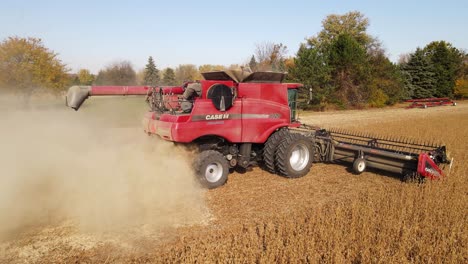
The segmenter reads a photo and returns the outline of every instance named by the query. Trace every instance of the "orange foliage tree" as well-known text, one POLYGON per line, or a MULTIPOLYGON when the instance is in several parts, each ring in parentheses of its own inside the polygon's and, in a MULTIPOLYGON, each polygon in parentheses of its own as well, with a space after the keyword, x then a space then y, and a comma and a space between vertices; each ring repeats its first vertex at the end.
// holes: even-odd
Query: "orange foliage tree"
POLYGON ((455 85, 455 90, 454 94, 456 98, 461 99, 463 99, 468 98, 468 79, 463 78, 461 79, 456 80, 455 85))
POLYGON ((60 91, 68 85, 69 81, 67 73, 68 69, 58 58, 58 54, 45 47, 41 39, 33 38, 9 37, 0 43, 0 89, 5 90, 22 93, 29 96, 37 89, 42 88, 55 92, 60 91))

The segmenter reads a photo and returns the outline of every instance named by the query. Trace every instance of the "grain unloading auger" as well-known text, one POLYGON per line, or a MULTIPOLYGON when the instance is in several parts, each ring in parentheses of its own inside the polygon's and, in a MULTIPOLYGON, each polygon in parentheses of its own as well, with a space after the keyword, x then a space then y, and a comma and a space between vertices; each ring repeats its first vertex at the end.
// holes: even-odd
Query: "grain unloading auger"
POLYGON ((153 94, 163 94, 167 96, 171 96, 177 94, 183 94, 183 88, 179 86, 154 87, 146 86, 73 86, 70 87, 66 96, 66 105, 70 107, 75 110, 78 110, 87 98, 91 96, 118 96, 145 95, 149 100, 149 96, 153 94))
POLYGON ((351 163, 355 173, 360 173, 370 168, 397 174, 412 178, 418 177, 432 179, 442 178, 444 173, 439 166, 450 163, 445 146, 401 139, 377 137, 365 134, 335 129, 326 130, 301 124, 297 118, 297 101, 298 89, 303 85, 295 83, 283 83, 284 73, 263 72, 246 73, 239 71, 221 71, 203 73, 204 80, 189 83, 176 87, 114 86, 71 87, 67 96, 67 105, 77 110, 88 96, 103 95, 145 95, 151 109, 143 118, 144 131, 151 135, 156 135, 165 140, 198 147, 199 152, 194 162, 194 170, 201 183, 208 188, 217 188, 227 181, 229 171, 236 168, 243 169, 258 165, 271 172, 290 178, 302 177, 309 172, 313 162, 351 163))

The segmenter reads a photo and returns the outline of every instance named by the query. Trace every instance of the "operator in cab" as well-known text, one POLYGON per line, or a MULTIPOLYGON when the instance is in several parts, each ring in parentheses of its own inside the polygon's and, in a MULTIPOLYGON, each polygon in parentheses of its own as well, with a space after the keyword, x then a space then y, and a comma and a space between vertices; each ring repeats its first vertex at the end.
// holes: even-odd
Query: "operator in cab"
POLYGON ((183 101, 181 103, 181 108, 184 114, 185 113, 190 113, 192 109, 195 98, 201 96, 202 88, 200 83, 198 82, 191 82, 193 83, 188 83, 184 84, 183 89, 184 87, 184 92, 182 96, 183 101))

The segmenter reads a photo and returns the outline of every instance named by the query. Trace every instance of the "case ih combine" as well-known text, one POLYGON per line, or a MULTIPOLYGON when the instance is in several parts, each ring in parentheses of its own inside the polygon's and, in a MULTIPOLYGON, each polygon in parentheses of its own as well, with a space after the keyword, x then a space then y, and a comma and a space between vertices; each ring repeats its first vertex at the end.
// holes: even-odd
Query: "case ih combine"
POLYGON ((286 74, 270 72, 257 72, 249 74, 236 71, 203 72, 204 80, 172 87, 122 86, 74 86, 69 89, 67 96, 67 105, 77 110, 88 96, 113 95, 145 95, 151 110, 144 115, 143 125, 145 133, 157 135, 165 140, 180 144, 194 145, 198 147, 199 152, 193 164, 195 173, 205 187, 213 189, 224 184, 227 180, 230 169, 241 168, 245 169, 251 166, 260 165, 270 172, 290 178, 302 177, 310 171, 313 162, 322 162, 351 164, 354 172, 358 174, 370 168, 397 174, 413 179, 437 179, 445 176, 439 165, 451 163, 447 158, 445 146, 403 139, 376 137, 366 134, 334 129, 326 130, 300 123, 297 118, 296 105, 298 89, 302 84, 282 83, 286 74), (189 98, 186 91, 190 85, 200 87, 196 96, 189 98))

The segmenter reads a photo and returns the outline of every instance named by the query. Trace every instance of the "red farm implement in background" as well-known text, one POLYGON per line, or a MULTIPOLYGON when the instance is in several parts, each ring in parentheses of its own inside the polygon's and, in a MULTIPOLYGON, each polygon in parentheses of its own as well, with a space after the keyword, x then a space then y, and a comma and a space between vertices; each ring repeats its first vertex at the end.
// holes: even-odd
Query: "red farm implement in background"
POLYGON ((438 106, 449 105, 456 106, 456 102, 455 102, 449 98, 445 97, 446 98, 433 98, 415 99, 407 100, 406 102, 412 103, 407 107, 408 109, 413 108, 424 108, 438 106))
POLYGON ((285 73, 263 72, 250 73, 231 71, 203 72, 204 80, 186 83, 180 86, 164 87, 130 86, 74 86, 69 89, 66 102, 69 107, 78 110, 83 102, 90 96, 117 95, 138 95, 145 96, 150 110, 143 116, 143 130, 150 135, 155 135, 167 141, 198 148, 199 152, 193 163, 195 174, 202 184, 208 188, 217 188, 227 181, 229 171, 235 169, 246 169, 252 166, 259 165, 269 172, 292 178, 304 177, 311 168, 313 162, 340 163, 351 165, 356 175, 370 168, 418 179, 438 179, 445 175, 439 166, 451 163, 442 144, 394 137, 375 136, 370 133, 345 131, 341 129, 324 129, 300 123, 297 117, 297 106, 298 90, 303 85, 296 83, 284 83, 285 73), (193 98, 186 96, 197 87, 197 95, 193 98))

